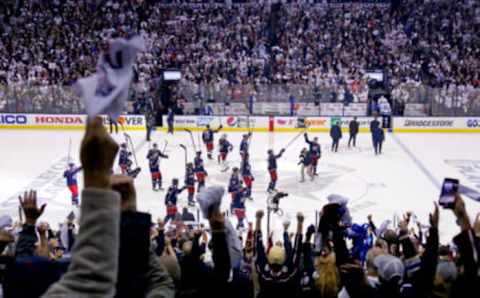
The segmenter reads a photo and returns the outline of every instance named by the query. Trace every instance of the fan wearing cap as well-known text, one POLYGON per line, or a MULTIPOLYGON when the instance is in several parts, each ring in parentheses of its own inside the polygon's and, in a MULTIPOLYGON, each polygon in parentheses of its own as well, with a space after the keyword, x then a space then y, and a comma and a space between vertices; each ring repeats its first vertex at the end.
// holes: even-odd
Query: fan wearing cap
POLYGON ((76 177, 77 173, 82 170, 82 167, 75 167, 75 164, 71 162, 68 166, 68 169, 64 171, 63 177, 66 179, 67 186, 70 190, 71 194, 72 205, 77 206, 78 206, 78 183, 76 177))
POLYGON ((376 267, 380 283, 378 289, 380 293, 380 297, 396 297, 400 296, 401 291, 405 272, 405 268, 403 262, 398 258, 394 256, 390 255, 378 255, 373 261, 375 267, 376 267))
POLYGON ((295 241, 293 250, 288 235, 284 239, 284 246, 275 245, 266 253, 263 243, 261 228, 261 222, 264 214, 262 210, 258 210, 256 214, 255 243, 256 251, 256 258, 255 267, 258 275, 260 286, 259 298, 270 297, 298 297, 300 281, 300 274, 299 267, 301 259, 302 235, 304 217, 302 213, 297 213, 297 229, 295 237, 295 241))

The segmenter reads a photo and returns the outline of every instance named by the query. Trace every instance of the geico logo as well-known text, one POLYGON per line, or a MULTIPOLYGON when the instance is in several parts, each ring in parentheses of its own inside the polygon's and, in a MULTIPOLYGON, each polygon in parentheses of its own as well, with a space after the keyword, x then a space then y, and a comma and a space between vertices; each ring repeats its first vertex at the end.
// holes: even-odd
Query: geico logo
POLYGON ((475 128, 480 126, 480 121, 476 119, 468 119, 467 122, 467 127, 471 128, 475 128))
POLYGON ((20 115, 9 114, 5 115, 0 115, 0 124, 26 124, 27 122, 27 117, 24 115, 20 115))
POLYGON ((305 123, 310 126, 322 126, 326 125, 327 121, 325 119, 311 120, 313 119, 309 119, 305 120, 305 123))
POLYGON ((83 124, 83 119, 79 116, 36 116, 35 118, 35 122, 38 123, 59 124, 83 124))

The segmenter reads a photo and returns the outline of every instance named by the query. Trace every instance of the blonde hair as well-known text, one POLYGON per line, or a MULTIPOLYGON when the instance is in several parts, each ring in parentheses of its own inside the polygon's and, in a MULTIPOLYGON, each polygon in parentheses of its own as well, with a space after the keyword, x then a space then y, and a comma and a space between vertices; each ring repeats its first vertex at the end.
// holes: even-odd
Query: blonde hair
POLYGON ((321 298, 330 298, 337 297, 339 291, 339 287, 340 281, 339 273, 336 266, 336 259, 334 253, 330 253, 325 257, 320 256, 320 257, 315 258, 315 268, 316 270, 315 285, 320 294, 321 298))

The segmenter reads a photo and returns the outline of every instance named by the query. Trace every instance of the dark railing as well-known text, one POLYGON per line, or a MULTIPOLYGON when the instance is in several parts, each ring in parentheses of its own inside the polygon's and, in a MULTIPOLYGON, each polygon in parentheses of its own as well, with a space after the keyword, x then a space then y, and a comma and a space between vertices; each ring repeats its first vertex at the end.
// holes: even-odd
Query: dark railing
MULTIPOLYGON (((177 85, 175 92, 178 98, 182 98, 191 105, 199 107, 208 103, 239 104, 248 105, 252 103, 307 103, 313 107, 323 103, 342 103, 346 105, 353 103, 362 103, 370 105, 381 95, 373 96, 366 86, 353 89, 348 85, 349 92, 345 92, 345 85, 337 86, 331 86, 321 85, 316 87, 308 85, 223 85, 219 84, 202 85, 183 81, 177 85)), ((384 96, 390 101, 394 115, 417 116, 480 116, 480 88, 467 87, 461 86, 438 88, 410 83, 404 83, 394 88, 384 96)), ((7 113, 48 113, 52 114, 83 113, 84 109, 81 101, 74 93, 71 87, 49 86, 42 86, 11 85, 0 87, 0 112, 7 113)), ((135 112, 133 106, 136 99, 142 96, 142 92, 138 92, 131 88, 127 112, 135 112)), ((155 102, 158 96, 158 92, 151 96, 155 102)))

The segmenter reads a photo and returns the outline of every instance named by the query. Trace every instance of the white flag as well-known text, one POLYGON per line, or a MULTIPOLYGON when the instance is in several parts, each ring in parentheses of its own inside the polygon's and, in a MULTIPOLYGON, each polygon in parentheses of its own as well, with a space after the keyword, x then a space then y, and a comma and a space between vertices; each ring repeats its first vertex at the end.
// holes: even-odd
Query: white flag
POLYGON ((101 54, 97 67, 97 72, 89 77, 79 79, 76 84, 76 89, 83 100, 88 116, 92 117, 101 114, 106 114, 115 120, 119 117, 125 106, 131 81, 133 77, 133 64, 139 51, 145 51, 145 42, 142 36, 135 36, 129 39, 121 38, 117 38, 110 43, 108 51, 101 54))

